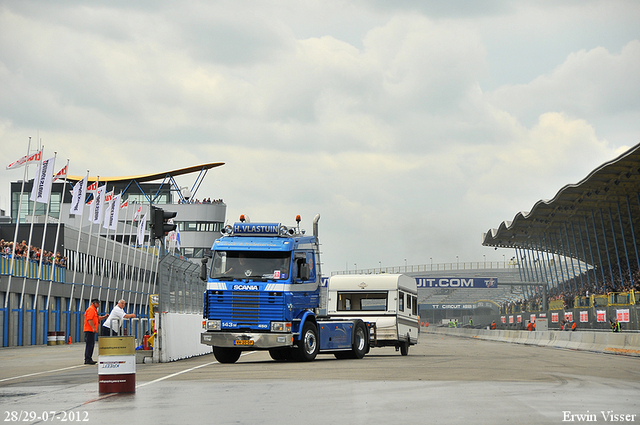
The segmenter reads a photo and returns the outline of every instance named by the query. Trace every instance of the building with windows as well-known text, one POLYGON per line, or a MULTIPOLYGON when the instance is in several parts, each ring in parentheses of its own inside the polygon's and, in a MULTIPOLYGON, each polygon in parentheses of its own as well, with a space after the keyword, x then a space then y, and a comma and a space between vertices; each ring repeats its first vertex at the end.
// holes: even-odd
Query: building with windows
MULTIPOLYGON (((99 298, 101 315, 110 311, 120 298, 126 301, 126 310, 144 318, 148 314, 151 296, 158 293, 159 255, 162 246, 149 237, 149 224, 152 220, 147 217, 145 229, 141 225, 153 206, 178 213, 173 221, 177 226, 175 242, 165 242, 166 253, 199 263, 218 237, 225 221, 226 205, 222 200, 196 199, 198 189, 208 171, 224 163, 211 163, 160 173, 127 177, 100 178, 99 184, 115 195, 121 194, 121 203, 128 202, 127 208, 120 208, 115 230, 89 220, 92 193, 87 192, 82 216, 71 214, 72 186, 85 176, 69 176, 67 182, 53 182, 49 204, 33 203, 29 199, 33 181, 11 183, 10 219, 0 221, 0 238, 5 249, 0 254, 0 346, 14 346, 46 344, 49 332, 61 332, 73 342, 82 340, 83 315, 91 299, 99 298), (174 177, 186 174, 198 174, 191 189, 178 186, 174 177), (15 246, 19 243, 22 249, 14 255, 8 245, 15 246)), ((181 290, 170 287, 174 297, 181 290)), ((88 183, 95 182, 97 178, 88 177, 88 183)))
MULTIPOLYGON (((221 199, 209 200, 212 198, 196 199, 197 190, 209 169, 223 165, 223 163, 211 163, 160 173, 126 177, 100 177, 99 185, 106 184, 108 191, 112 191, 116 195, 122 193, 122 202, 129 201, 130 205, 143 206, 143 215, 151 205, 177 213, 174 222, 180 235, 180 246, 171 246, 172 252, 189 259, 199 259, 210 250, 214 240, 218 238, 226 216, 226 205, 221 199), (180 188, 175 181, 174 176, 199 172, 193 187, 197 189, 180 188)), ((49 223, 56 223, 59 219, 63 226, 76 227, 88 232, 90 225, 86 212, 83 217, 70 214, 72 184, 80 180, 83 176, 69 176, 69 183, 53 182, 48 215, 46 204, 29 201, 33 180, 25 182, 23 190, 21 181, 11 183, 11 223, 15 223, 18 215, 21 223, 44 223, 45 217, 49 217, 49 223), (19 201, 22 192, 22 205, 19 201)), ((102 227, 94 226, 93 232, 99 231, 101 236, 129 243, 130 235, 136 236, 138 221, 132 222, 133 212, 127 216, 125 212, 119 216, 118 231, 108 232, 102 227)), ((29 226, 21 226, 18 241, 27 240, 25 232, 29 232, 29 226)), ((14 226, 5 227, 2 233, 2 239, 9 240, 14 236, 8 231, 14 226)), ((53 232, 47 232, 47 243, 53 250, 53 232)), ((148 241, 148 219, 145 239, 148 241)), ((90 183, 98 179, 89 177, 90 183)), ((65 249, 65 244, 62 240, 61 249, 65 249)), ((93 196, 88 196, 87 201, 91 201, 93 196)))

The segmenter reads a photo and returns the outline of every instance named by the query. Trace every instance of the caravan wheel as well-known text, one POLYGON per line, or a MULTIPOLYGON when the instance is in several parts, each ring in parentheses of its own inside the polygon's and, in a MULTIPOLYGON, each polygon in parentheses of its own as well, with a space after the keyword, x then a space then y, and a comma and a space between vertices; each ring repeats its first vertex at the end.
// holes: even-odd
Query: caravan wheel
POLYGON ((407 356, 409 351, 410 342, 410 338, 408 334, 406 337, 407 338, 406 341, 402 342, 401 341, 400 350, 402 356, 407 356))

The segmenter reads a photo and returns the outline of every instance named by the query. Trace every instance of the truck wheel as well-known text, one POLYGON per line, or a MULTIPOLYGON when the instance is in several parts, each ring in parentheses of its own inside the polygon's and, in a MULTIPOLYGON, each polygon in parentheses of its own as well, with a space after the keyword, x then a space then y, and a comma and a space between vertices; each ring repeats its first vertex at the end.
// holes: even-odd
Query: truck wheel
POLYGON ((362 359, 368 351, 369 347, 366 326, 362 321, 355 322, 352 338, 353 342, 351 351, 342 351, 334 353, 334 356, 338 359, 362 359))
POLYGON ((357 359, 362 359, 368 351, 368 334, 366 330, 366 325, 362 321, 358 321, 355 325, 354 330, 352 350, 352 358, 357 359))
POLYGON ((241 354, 241 349, 214 346, 213 349, 214 355, 216 359, 219 363, 235 363, 239 358, 241 354))
POLYGON ((410 343, 409 337, 407 334, 407 340, 401 343, 400 347, 400 351, 402 356, 407 356, 409 351, 409 347, 410 343))
POLYGON ((295 360, 300 361, 313 361, 317 355, 319 350, 318 332, 316 325, 312 322, 306 321, 303 327, 298 344, 297 350, 294 350, 295 360))

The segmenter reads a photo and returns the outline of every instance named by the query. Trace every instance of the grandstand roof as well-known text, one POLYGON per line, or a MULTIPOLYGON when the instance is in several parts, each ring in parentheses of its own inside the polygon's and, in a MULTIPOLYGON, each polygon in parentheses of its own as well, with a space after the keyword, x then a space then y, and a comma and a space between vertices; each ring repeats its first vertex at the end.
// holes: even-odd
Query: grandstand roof
MULTIPOLYGON (((630 258, 637 256, 634 244, 634 233, 640 232, 640 143, 612 161, 607 162, 597 168, 577 184, 569 184, 560 189, 552 200, 541 200, 534 204, 530 212, 519 212, 512 221, 503 221, 497 229, 491 229, 483 235, 483 245, 487 246, 541 250, 574 257, 591 264, 598 261, 598 252, 603 258, 619 258, 625 255, 625 245, 630 258)), ((640 239, 635 236, 635 244, 640 243, 640 239)))
MULTIPOLYGON (((186 167, 184 168, 149 174, 129 176, 108 177, 100 176, 99 179, 101 183, 108 182, 112 183, 121 182, 128 182, 134 180, 140 182, 138 183, 160 180, 168 176, 176 177, 176 176, 198 172, 224 165, 224 162, 218 162, 214 163, 210 163, 186 167)), ((73 176, 69 175, 68 180, 77 181, 81 180, 85 176, 73 176)), ((98 177, 94 176, 90 176, 87 181, 92 182, 96 181, 98 177)))

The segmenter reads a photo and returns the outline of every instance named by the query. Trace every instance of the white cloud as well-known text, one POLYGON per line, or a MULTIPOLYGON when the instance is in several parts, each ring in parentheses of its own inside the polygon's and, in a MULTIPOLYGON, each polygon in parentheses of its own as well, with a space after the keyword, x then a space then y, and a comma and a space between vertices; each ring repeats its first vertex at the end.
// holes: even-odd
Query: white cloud
MULTIPOLYGON (((543 198, 551 198, 563 185, 576 182, 598 165, 616 156, 622 147, 637 144, 638 128, 640 35, 620 41, 621 51, 595 46, 563 53, 571 43, 560 43, 562 49, 530 36, 530 29, 545 26, 565 42, 569 37, 561 26, 576 22, 574 28, 587 28, 592 15, 574 4, 571 19, 550 5, 498 3, 457 13, 449 8, 425 7, 410 1, 394 6, 348 3, 280 3, 275 6, 196 2, 177 7, 171 3, 112 4, 108 7, 56 4, 50 7, 28 2, 0 7, 0 158, 7 164, 24 155, 28 136, 41 140, 63 158, 70 157, 71 174, 132 175, 221 160, 226 166, 211 170, 198 196, 225 199, 230 222, 243 212, 256 220, 292 221, 300 213, 309 231, 314 214, 322 214, 320 229, 328 272, 356 263, 361 267, 418 263, 479 260, 481 234, 543 198), (531 46, 559 59, 543 74, 530 78, 523 72, 496 85, 497 89, 483 93, 483 81, 498 77, 496 47, 524 46, 510 51, 512 63, 528 64, 531 46)), ((0 177, 3 193, 9 182, 22 176, 8 171, 0 177)), ((178 182, 186 186, 195 177, 182 176, 178 182)), ((0 196, 0 207, 8 208, 8 201, 0 196)), ((607 15, 608 29, 616 20, 607 15)), ((611 15, 622 16, 616 5, 611 15)))
POLYGON ((552 73, 540 76, 529 83, 517 85, 505 85, 491 93, 487 93, 487 100, 495 106, 508 111, 524 122, 530 122, 543 113, 549 111, 562 112, 572 117, 579 117, 601 125, 611 125, 610 120, 620 116, 640 118, 640 79, 635 77, 640 74, 640 40, 632 40, 618 53, 611 53, 607 49, 600 47, 587 51, 583 50, 570 54, 552 73))

